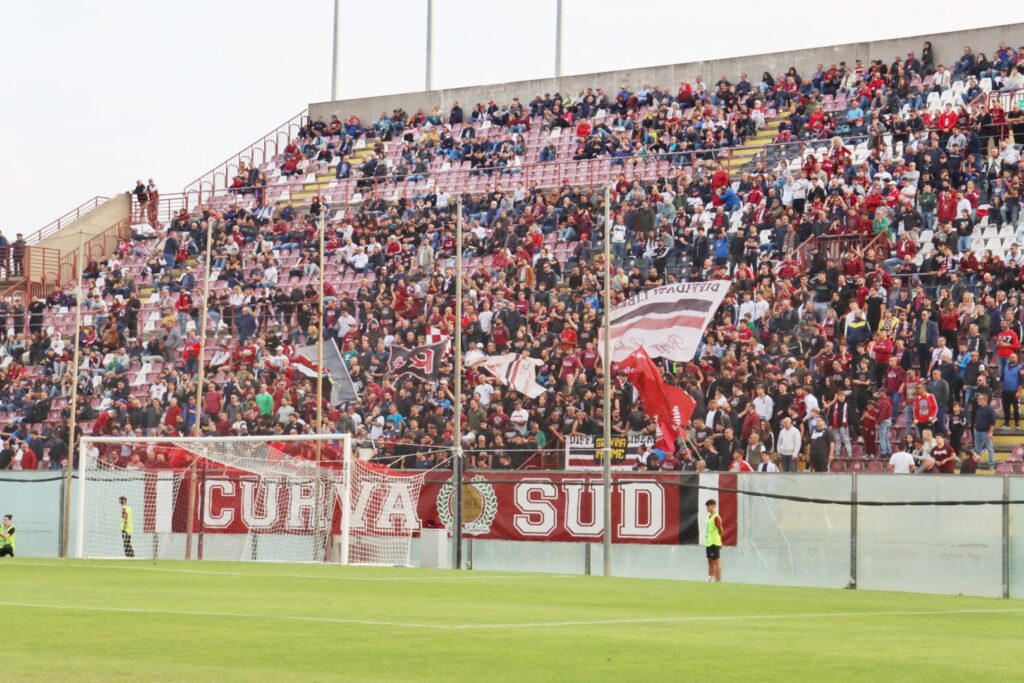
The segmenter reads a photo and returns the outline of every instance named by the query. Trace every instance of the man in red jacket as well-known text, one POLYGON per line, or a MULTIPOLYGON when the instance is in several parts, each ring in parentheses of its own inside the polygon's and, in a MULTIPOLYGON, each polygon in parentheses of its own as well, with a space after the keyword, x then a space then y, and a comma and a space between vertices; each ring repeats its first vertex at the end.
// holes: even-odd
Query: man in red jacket
POLYGON ((1020 349, 1020 341, 1015 331, 1011 329, 1009 320, 1003 319, 1000 324, 1000 331, 995 334, 995 341, 997 349, 996 354, 999 365, 999 371, 998 378, 1001 383, 1003 374, 1011 356, 1020 349))
POLYGON ((900 404, 900 390, 904 382, 906 374, 904 370, 898 363, 898 358, 894 355, 889 358, 888 366, 883 379, 883 388, 891 400, 892 408, 892 418, 894 421, 899 414, 900 404))
POLYGON ((938 126, 944 137, 948 136, 957 123, 958 117, 956 112, 954 111, 951 103, 947 103, 945 106, 945 110, 938 115, 938 126))
POLYGON ((938 411, 938 407, 937 402, 934 396, 927 392, 924 382, 917 383, 916 392, 913 401, 913 411, 915 424, 919 433, 925 429, 935 431, 935 421, 938 411))

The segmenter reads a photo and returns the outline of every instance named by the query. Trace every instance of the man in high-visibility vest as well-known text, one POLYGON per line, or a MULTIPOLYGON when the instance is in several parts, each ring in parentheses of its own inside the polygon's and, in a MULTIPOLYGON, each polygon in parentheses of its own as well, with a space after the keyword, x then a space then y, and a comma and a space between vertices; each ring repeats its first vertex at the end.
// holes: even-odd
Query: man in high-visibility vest
POLYGON ((12 523, 12 514, 5 514, 0 522, 0 557, 15 557, 15 528, 12 523))
POLYGON ((120 525, 124 552, 125 557, 134 559, 135 555, 132 545, 133 523, 133 510, 128 504, 126 496, 121 496, 119 500, 121 507, 121 521, 120 525))
POLYGON ((707 515, 706 526, 706 553, 708 564, 708 582, 721 582, 722 573, 720 555, 723 542, 722 537, 724 530, 720 515, 717 512, 717 500, 711 499, 706 502, 707 515))

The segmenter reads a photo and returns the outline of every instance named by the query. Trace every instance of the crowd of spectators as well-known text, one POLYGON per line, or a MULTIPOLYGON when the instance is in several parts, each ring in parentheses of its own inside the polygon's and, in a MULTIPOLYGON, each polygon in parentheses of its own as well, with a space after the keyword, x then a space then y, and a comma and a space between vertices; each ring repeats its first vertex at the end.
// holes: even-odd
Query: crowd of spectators
MULTIPOLYGON (((698 407, 687 434, 672 454, 650 449, 637 458, 637 469, 783 470, 828 469, 856 455, 891 459, 893 471, 967 471, 993 463, 997 405, 1005 423, 1019 422, 1021 307, 1018 290, 1024 254, 1018 246, 978 254, 971 240, 979 223, 1007 227, 1020 242, 1018 152, 1011 137, 1024 122, 1021 112, 973 102, 984 78, 1000 89, 1018 85, 1020 53, 1001 45, 992 58, 967 53, 952 65, 936 64, 927 43, 922 54, 780 75, 685 83, 674 89, 624 86, 612 97, 596 87, 574 97, 539 95, 530 101, 407 114, 399 109, 366 126, 356 118, 310 121, 284 155, 282 171, 299 172, 308 161, 337 162, 337 177, 398 180, 428 173, 435 161, 468 162, 478 173, 514 173, 526 151, 523 135, 532 126, 572 128, 577 158, 622 157, 622 172, 612 183, 609 227, 600 188, 515 182, 487 194, 465 194, 463 345, 467 352, 526 354, 543 361, 536 381, 549 391, 531 401, 484 372, 464 367, 463 441, 473 468, 559 465, 567 435, 601 433, 603 380, 596 340, 603 310, 603 273, 609 273, 615 302, 648 287, 686 280, 732 279, 733 285, 693 363, 663 363, 666 380, 689 391, 698 407), (763 124, 770 108, 778 109, 781 142, 823 139, 828 152, 756 164, 733 176, 704 150, 738 144, 763 124), (632 173, 626 158, 655 153, 680 156, 671 172, 645 182, 632 173), (929 96, 955 90, 961 99, 934 113, 927 108, 929 96), (795 247, 842 237, 843 252, 795 247), (377 152, 355 168, 349 157, 358 144, 377 152), (603 264, 601 243, 609 234, 614 263, 603 264), (392 144, 402 147, 397 164, 383 163, 392 144), (843 111, 823 105, 841 94, 847 100, 843 111), (867 154, 856 160, 851 148, 866 140, 867 154), (554 246, 571 244, 565 260, 556 259, 554 246), (477 136, 483 128, 500 127, 499 135, 477 136)), ((354 404, 325 407, 320 430, 354 433, 359 447, 401 468, 443 467, 454 439, 451 356, 434 383, 387 375, 390 346, 413 347, 455 330, 454 198, 440 188, 394 202, 374 198, 340 212, 318 197, 309 205, 264 205, 265 173, 245 168, 233 184, 240 201, 227 210, 183 211, 166 224, 140 230, 112 256, 87 267, 89 326, 81 333, 80 420, 92 434, 191 434, 200 415, 202 434, 298 434, 316 431, 316 386, 296 365, 296 346, 335 339, 360 395, 354 404), (209 230, 215 287, 209 297, 203 406, 196 406, 203 259, 209 230), (322 269, 327 277, 322 322, 315 283, 322 269), (326 256, 321 264, 316 247, 324 215, 326 256), (139 314, 149 306, 160 315, 149 323, 139 314)), ((0 404, 21 416, 14 442, 30 443, 29 403, 69 396, 71 345, 44 328, 42 302, 29 331, 1 346, 0 404)), ((656 430, 624 375, 614 373, 611 425, 618 435, 653 436, 656 430)), ((58 466, 62 435, 49 422, 28 448, 58 466)), ((126 451, 116 456, 139 467, 169 466, 157 453, 126 451)), ((65 291, 46 301, 51 316, 75 303, 65 291)))

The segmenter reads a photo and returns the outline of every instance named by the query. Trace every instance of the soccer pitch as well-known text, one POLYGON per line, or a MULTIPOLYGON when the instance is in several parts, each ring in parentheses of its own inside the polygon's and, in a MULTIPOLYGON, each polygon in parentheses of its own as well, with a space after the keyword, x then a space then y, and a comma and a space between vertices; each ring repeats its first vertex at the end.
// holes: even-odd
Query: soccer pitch
POLYGON ((466 681, 684 681, 691 680, 854 681, 1020 680, 1024 666, 1019 640, 1024 618, 1024 602, 974 598, 554 575, 270 564, 19 560, 0 561, 4 590, 0 605, 4 626, 3 681, 174 681, 466 681))

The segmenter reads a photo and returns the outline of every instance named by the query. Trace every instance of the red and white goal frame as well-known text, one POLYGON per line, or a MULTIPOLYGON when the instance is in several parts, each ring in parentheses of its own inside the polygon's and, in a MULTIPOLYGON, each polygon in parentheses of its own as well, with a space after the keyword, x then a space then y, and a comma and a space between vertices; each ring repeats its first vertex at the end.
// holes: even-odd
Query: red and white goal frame
POLYGON ((347 433, 297 436, 181 437, 82 437, 79 447, 75 551, 77 558, 182 559, 394 565, 409 565, 411 537, 418 528, 416 509, 424 474, 409 474, 353 458, 351 437, 347 433))

